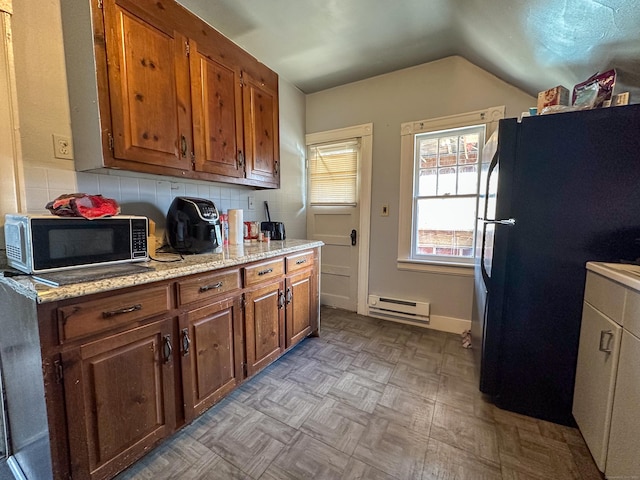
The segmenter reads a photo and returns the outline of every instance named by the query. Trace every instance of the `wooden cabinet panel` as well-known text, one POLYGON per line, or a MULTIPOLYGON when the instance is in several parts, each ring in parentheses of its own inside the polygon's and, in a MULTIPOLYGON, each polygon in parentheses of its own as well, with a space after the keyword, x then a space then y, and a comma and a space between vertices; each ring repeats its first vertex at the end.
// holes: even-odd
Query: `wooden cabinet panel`
POLYGON ((57 310, 59 337, 61 343, 105 331, 168 312, 171 308, 171 293, 169 284, 150 287, 132 292, 119 293, 102 299, 87 301, 61 307, 57 310))
POLYGON ((127 2, 120 0, 105 0, 104 5, 105 32, 107 49, 109 90, 113 128, 113 151, 116 158, 154 165, 183 169, 191 169, 190 155, 192 151, 189 66, 186 48, 187 40, 185 36, 173 31, 164 31, 155 27, 151 18, 140 18, 121 6, 127 2))
POLYGON ((232 177, 244 177, 244 165, 241 80, 239 68, 231 68, 215 61, 205 52, 200 50, 195 41, 190 41, 191 80, 195 161, 195 170, 232 177))
POLYGON ((246 178, 259 181, 267 185, 278 187, 280 182, 278 104, 278 94, 263 83, 258 81, 247 74, 243 71, 243 99, 244 121, 245 165, 246 178))
POLYGON ((241 288, 240 273, 240 269, 234 269, 229 271, 219 272, 211 274, 200 275, 183 280, 178 280, 178 303, 182 305, 197 301, 210 299, 222 294, 241 288))
POLYGON ((243 355, 242 350, 241 298, 238 296, 188 312, 186 316, 180 323, 180 334, 184 396, 185 402, 185 420, 191 421, 223 397, 243 380, 242 364, 243 355))
POLYGON ((299 342, 311 333, 311 320, 315 314, 315 310, 313 290, 313 277, 311 268, 286 278, 286 346, 287 348, 299 342))
POLYGON ((173 368, 173 355, 171 345, 171 321, 167 319, 92 342, 62 354, 66 405, 69 418, 69 444, 73 478, 108 479, 141 456, 153 445, 172 432, 175 427, 173 368))
POLYGON ((253 265, 244 268, 244 287, 252 286, 271 280, 282 277, 284 274, 284 263, 281 257, 280 259, 268 261, 253 265))
POLYGON ((245 293, 245 336, 247 371, 249 377, 276 359, 285 349, 284 308, 283 280, 279 280, 257 288, 245 293))

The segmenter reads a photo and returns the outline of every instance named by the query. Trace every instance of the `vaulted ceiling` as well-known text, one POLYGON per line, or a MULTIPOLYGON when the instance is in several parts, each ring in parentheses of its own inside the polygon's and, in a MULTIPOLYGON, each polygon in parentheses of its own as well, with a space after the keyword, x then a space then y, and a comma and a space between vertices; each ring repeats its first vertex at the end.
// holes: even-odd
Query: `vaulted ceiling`
POLYGON ((177 0, 305 93, 310 93, 453 55, 459 55, 535 97, 539 91, 561 84, 570 89, 593 74, 615 67, 618 75, 616 92, 631 91, 633 103, 640 102, 640 0, 214 0, 177 0))

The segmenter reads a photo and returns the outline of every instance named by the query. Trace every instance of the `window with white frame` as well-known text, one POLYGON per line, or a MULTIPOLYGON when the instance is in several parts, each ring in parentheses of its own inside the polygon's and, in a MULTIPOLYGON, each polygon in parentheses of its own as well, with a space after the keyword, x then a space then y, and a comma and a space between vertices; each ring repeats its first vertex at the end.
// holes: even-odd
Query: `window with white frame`
POLYGON ((487 122, 487 111, 474 112, 467 114, 403 124, 402 134, 399 240, 398 260, 400 269, 422 269, 420 265, 468 266, 473 264, 481 156, 487 127, 495 128, 498 119, 503 117, 503 107, 492 110, 491 122, 487 122))
POLYGON ((479 175, 479 156, 484 140, 484 125, 461 129, 447 130, 415 135, 415 179, 413 199, 413 220, 412 225, 413 257, 417 259, 447 259, 464 260, 473 258, 474 234, 479 175))

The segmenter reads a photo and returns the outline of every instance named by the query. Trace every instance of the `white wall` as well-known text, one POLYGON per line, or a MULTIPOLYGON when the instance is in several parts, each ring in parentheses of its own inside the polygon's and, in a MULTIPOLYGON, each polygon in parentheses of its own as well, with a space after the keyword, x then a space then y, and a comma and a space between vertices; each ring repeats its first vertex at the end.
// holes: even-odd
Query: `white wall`
POLYGON ((312 133, 366 123, 374 122, 369 293, 430 302, 433 316, 465 320, 471 319, 473 284, 473 277, 403 271, 397 270, 398 215, 400 156, 400 123, 462 113, 505 104, 507 117, 517 116, 535 104, 535 99, 459 57, 450 57, 441 60, 308 95, 306 99, 306 133, 312 133), (390 205, 389 217, 379 216, 383 204, 390 205))
POLYGON ((79 191, 106 196, 120 201, 123 213, 136 213, 148 215, 161 226, 172 199, 179 195, 190 195, 212 199, 222 211, 232 208, 243 208, 245 220, 266 220, 263 201, 268 200, 273 220, 285 222, 287 238, 305 238, 306 222, 302 205, 304 184, 304 95, 284 79, 280 79, 281 188, 277 190, 261 191, 246 187, 219 183, 187 181, 177 178, 129 174, 107 175, 75 172, 73 161, 54 159, 52 133, 72 136, 70 120, 60 13, 60 0, 21 0, 15 3, 13 21, 16 80, 25 176, 27 210, 31 212, 45 212, 45 204, 61 194, 79 191), (248 210, 248 195, 255 196, 255 210, 248 210))

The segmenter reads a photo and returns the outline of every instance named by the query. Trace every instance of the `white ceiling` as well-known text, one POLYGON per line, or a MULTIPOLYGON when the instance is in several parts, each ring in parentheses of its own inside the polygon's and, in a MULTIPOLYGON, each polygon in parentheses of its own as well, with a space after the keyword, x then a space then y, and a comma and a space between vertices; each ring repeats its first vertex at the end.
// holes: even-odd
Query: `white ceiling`
POLYGON ((305 93, 310 93, 453 55, 459 55, 530 94, 561 84, 569 88, 595 73, 615 67, 618 75, 616 93, 631 90, 633 103, 640 102, 640 0, 177 0, 305 93))

